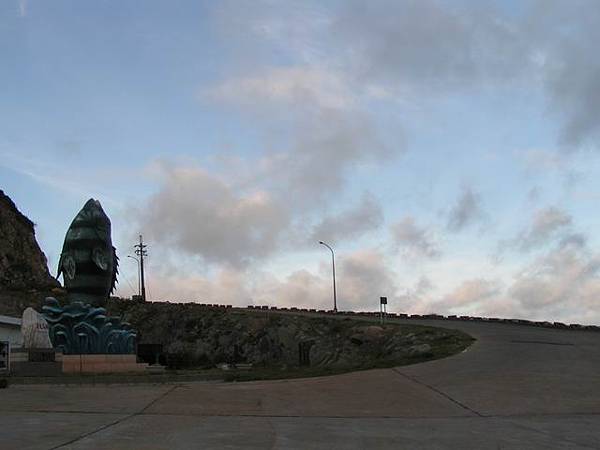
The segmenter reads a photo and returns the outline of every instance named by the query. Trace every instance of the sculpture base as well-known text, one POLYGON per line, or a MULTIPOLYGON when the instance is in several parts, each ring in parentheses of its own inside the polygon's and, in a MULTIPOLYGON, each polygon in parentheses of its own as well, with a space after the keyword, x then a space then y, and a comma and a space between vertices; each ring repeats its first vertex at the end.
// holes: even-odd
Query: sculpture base
POLYGON ((119 317, 108 317, 105 309, 96 307, 76 301, 62 307, 54 297, 47 297, 43 306, 43 316, 49 326, 49 335, 52 345, 57 351, 61 351, 65 354, 77 355, 81 354, 94 355, 114 354, 113 355, 135 354, 135 348, 136 334, 129 324, 121 321, 119 317))
POLYGON ((144 372, 149 364, 145 363, 137 363, 136 355, 94 354, 83 354, 79 355, 63 355, 62 360, 62 372, 66 374, 93 373, 115 373, 138 372, 144 372))

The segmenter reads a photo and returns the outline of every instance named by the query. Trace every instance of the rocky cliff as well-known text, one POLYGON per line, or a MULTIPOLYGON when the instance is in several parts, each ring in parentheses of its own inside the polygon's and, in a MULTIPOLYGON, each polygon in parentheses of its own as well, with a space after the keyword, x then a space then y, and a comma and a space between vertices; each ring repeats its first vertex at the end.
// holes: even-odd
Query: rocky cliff
POLYGON ((295 368, 302 364, 315 368, 327 368, 339 370, 352 370, 379 367, 388 367, 443 357, 461 351, 472 342, 470 337, 455 330, 439 329, 415 325, 399 325, 391 324, 381 327, 377 324, 349 318, 310 317, 218 307, 211 307, 195 304, 136 302, 111 298, 107 306, 110 314, 130 323, 137 330, 140 344, 163 344, 164 364, 172 368, 200 367, 209 368, 221 363, 249 363, 256 367, 295 368))
POLYGON ((0 189, 0 291, 27 291, 36 290, 45 291, 59 286, 57 280, 50 276, 45 255, 41 250, 35 238, 35 230, 33 222, 20 212, 12 200, 0 189))

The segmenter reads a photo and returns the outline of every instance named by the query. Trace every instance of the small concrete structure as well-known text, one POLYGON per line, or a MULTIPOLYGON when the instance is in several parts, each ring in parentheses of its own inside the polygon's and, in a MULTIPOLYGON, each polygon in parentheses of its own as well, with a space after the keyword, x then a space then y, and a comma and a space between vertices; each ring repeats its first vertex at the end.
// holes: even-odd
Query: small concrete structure
POLYGON ((21 318, 12 317, 3 315, 0 315, 0 341, 4 341, 9 342, 11 347, 21 347, 22 341, 21 326, 22 322, 21 318))

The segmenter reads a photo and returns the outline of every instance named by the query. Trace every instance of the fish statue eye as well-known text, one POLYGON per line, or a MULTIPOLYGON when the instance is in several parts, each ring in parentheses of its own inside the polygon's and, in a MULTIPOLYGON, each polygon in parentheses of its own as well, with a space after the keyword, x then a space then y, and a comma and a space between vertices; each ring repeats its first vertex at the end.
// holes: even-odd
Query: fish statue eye
POLYGON ((75 278, 76 270, 76 264, 74 258, 70 255, 66 255, 63 262, 63 267, 64 273, 67 277, 68 279, 72 280, 75 278))
POLYGON ((97 266, 101 269, 105 271, 108 270, 108 260, 104 250, 102 248, 96 247, 95 247, 92 252, 92 259, 97 266))

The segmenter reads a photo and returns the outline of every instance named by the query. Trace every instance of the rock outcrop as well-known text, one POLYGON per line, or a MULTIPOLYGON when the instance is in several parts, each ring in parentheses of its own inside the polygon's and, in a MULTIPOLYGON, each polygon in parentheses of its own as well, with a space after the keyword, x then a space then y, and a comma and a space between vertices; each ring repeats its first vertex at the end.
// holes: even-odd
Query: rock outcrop
POLYGON ((33 222, 20 212, 12 200, 0 189, 0 290, 20 291, 29 290, 36 290, 45 291, 60 286, 57 280, 50 275, 47 265, 47 259, 37 243, 35 236, 35 231, 33 222))
POLYGON ((191 303, 186 304, 149 302, 135 302, 111 298, 107 306, 111 315, 123 318, 137 330, 140 344, 159 344, 163 346, 164 363, 173 368, 198 367, 210 368, 221 363, 250 364, 256 367, 284 367, 305 366, 346 370, 400 365, 454 354, 470 344, 470 337, 455 330, 440 329, 411 325, 387 325, 383 327, 357 320, 299 316, 207 307, 191 303))

